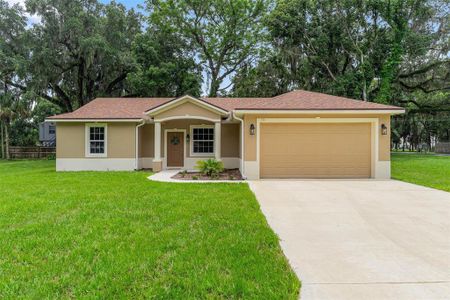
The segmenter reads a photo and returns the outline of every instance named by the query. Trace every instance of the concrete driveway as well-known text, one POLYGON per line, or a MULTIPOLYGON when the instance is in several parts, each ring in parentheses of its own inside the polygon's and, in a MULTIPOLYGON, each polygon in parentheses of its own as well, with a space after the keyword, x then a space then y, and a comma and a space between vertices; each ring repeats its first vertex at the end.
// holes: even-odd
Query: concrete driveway
POLYGON ((352 180, 262 180, 250 182, 250 187, 254 192, 270 225, 280 238, 282 248, 298 276, 302 280, 301 299, 310 299, 450 299, 450 193, 423 187, 398 181, 352 180))

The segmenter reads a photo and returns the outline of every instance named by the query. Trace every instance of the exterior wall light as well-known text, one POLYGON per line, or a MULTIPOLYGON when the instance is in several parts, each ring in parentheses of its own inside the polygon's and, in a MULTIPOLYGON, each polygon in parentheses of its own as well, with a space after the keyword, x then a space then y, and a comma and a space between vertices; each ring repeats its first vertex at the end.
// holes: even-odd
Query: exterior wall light
POLYGON ((254 135, 255 133, 255 128, 254 124, 251 124, 250 127, 250 135, 254 135))
POLYGON ((381 124, 381 134, 383 135, 387 135, 388 133, 387 126, 385 124, 381 124))
POLYGON ((190 136, 188 133, 186 136, 186 142, 190 142, 190 136))

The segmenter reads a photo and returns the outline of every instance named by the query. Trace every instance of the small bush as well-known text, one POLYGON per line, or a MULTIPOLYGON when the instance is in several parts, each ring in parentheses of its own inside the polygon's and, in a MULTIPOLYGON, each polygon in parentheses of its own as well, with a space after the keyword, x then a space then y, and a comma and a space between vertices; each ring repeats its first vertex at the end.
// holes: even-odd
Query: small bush
POLYGON ((47 160, 56 160, 56 155, 54 154, 49 155, 47 156, 47 160))
POLYGON ((197 163, 196 168, 203 174, 209 177, 217 178, 219 175, 224 169, 223 163, 222 162, 215 159, 207 159, 209 160, 201 161, 197 161, 197 163))
POLYGON ((186 176, 187 172, 186 170, 182 170, 184 171, 180 172, 181 176, 184 178, 186 176))
POLYGON ((198 176, 194 175, 193 177, 192 175, 192 180, 197 180, 200 178, 198 176))

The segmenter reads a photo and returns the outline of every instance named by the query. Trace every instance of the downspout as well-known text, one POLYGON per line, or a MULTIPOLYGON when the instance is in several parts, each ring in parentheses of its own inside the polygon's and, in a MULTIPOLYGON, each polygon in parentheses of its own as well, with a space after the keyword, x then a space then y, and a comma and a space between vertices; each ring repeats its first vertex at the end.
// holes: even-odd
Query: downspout
POLYGON ((241 166, 241 173, 243 178, 246 179, 244 167, 244 129, 244 121, 243 119, 236 116, 234 111, 232 111, 233 118, 234 118, 239 121, 240 121, 241 125, 241 158, 240 162, 241 166))
POLYGON ((143 126, 145 123, 144 119, 142 122, 142 123, 137 125, 135 131, 135 170, 138 170, 139 165, 138 162, 139 156, 138 158, 139 148, 139 127, 143 126))

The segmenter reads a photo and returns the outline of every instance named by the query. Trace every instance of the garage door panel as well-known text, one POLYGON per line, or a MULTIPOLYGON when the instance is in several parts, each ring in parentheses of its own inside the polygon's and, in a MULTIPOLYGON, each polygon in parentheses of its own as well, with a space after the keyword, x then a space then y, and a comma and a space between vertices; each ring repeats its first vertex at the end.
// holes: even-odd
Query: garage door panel
POLYGON ((262 178, 309 178, 370 177, 371 158, 370 153, 370 124, 362 123, 334 124, 296 124, 292 123, 272 124, 262 123, 260 141, 260 170, 262 178))

